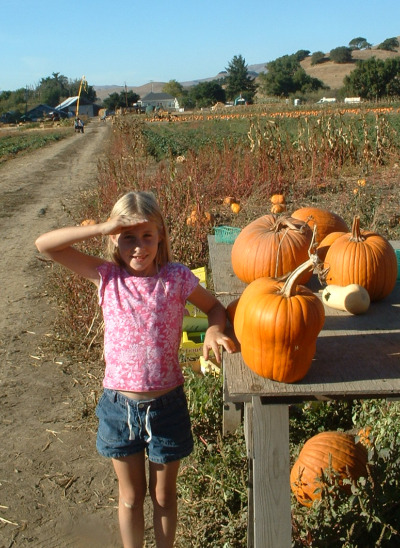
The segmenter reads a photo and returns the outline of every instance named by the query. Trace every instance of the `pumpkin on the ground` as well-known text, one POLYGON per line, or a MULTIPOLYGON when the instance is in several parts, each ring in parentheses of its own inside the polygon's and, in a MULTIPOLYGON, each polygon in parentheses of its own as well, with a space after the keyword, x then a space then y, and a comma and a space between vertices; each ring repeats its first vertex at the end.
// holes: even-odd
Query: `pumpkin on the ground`
MULTIPOLYGON (((321 498, 321 490, 323 486, 323 475, 329 475, 333 472, 342 480, 346 478, 354 480, 366 475, 367 451, 363 445, 355 442, 354 436, 338 431, 326 431, 318 434, 307 440, 291 470, 290 477, 291 488, 298 501, 305 506, 311 506, 313 501, 321 498)), ((348 486, 342 485, 343 489, 348 490, 348 486)))
POLYGON ((238 214, 240 212, 241 208, 240 204, 236 202, 233 202, 230 207, 231 207, 231 211, 235 214, 238 214))
POLYGON ((192 227, 211 224, 214 222, 214 217, 212 213, 208 212, 204 212, 203 215, 199 215, 199 212, 196 210, 192 210, 192 211, 186 221, 187 225, 192 227))
POLYGON ((97 224, 97 221, 93 219, 84 219, 80 224, 80 226, 84 226, 95 225, 97 224))
POLYGON ((285 212, 287 209, 286 205, 283 203, 276 203, 278 204, 273 204, 271 207, 271 213, 275 214, 285 212))
POLYGON ((325 209, 313 207, 304 207, 293 212, 291 216, 304 221, 313 229, 315 224, 317 226, 316 235, 316 242, 318 246, 326 236, 332 232, 348 232, 349 228, 343 218, 331 211, 325 209))
POLYGON ((256 279, 246 287, 239 300, 234 316, 234 329, 236 337, 240 343, 243 360, 250 369, 260 376, 281 382, 292 383, 300 380, 307 374, 316 350, 316 339, 323 326, 325 317, 324 308, 321 301, 310 289, 298 284, 303 272, 314 267, 313 259, 309 259, 291 273, 285 283, 266 277, 256 279))
POLYGON ((397 261, 394 249, 386 238, 373 232, 360 229, 360 216, 354 216, 352 231, 338 238, 329 248, 325 258, 325 264, 329 269, 326 278, 326 284, 332 285, 346 286, 350 284, 359 284, 367 290, 372 302, 380 300, 389 295, 395 287, 397 276, 397 261))
POLYGON ((234 203, 236 203, 236 199, 232 196, 226 196, 223 201, 223 204, 226 205, 230 206, 234 203))
MULTIPOLYGON (((269 214, 261 217, 244 227, 236 239, 232 247, 231 258, 233 270, 237 277, 245 283, 249 283, 259 277, 280 277, 289 273, 308 259, 310 246, 313 234, 311 229, 305 222, 287 217, 269 214)), ((311 276, 311 271, 300 281, 305 284, 311 276)))
POLYGON ((285 196, 282 194, 275 194, 271 196, 270 200, 272 204, 285 204, 285 196))
POLYGON ((364 445, 367 449, 367 450, 372 448, 373 444, 371 437, 372 437, 371 430, 371 426, 368 425, 358 430, 357 435, 358 439, 359 437, 359 442, 364 445))

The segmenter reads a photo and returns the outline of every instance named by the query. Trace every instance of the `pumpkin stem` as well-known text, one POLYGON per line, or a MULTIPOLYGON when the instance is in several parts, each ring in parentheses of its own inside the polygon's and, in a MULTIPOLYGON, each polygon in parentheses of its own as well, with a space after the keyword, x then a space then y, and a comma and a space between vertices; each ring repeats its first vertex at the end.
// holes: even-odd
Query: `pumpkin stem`
POLYGON ((365 241, 365 237, 361 234, 360 225, 360 217, 356 214, 353 219, 352 230, 352 234, 350 238, 350 241, 358 242, 362 242, 365 241))
POLYGON ((293 271, 290 274, 281 290, 278 293, 288 298, 296 294, 296 290, 297 282, 301 275, 312 268, 314 268, 319 260, 317 255, 311 255, 309 259, 305 262, 300 265, 293 271))
POLYGON ((308 225, 304 222, 301 226, 298 226, 292 222, 288 216, 280 216, 276 221, 276 222, 272 229, 275 232, 279 232, 284 228, 295 230, 296 230, 302 233, 308 225))
POLYGON ((317 254, 312 252, 312 251, 315 246, 316 231, 317 229, 316 224, 313 229, 313 234, 309 249, 309 259, 305 262, 297 267, 294 271, 291 272, 284 285, 279 293, 286 297, 290 297, 294 295, 298 280, 304 272, 309 271, 310 268, 320 270, 323 265, 317 254))

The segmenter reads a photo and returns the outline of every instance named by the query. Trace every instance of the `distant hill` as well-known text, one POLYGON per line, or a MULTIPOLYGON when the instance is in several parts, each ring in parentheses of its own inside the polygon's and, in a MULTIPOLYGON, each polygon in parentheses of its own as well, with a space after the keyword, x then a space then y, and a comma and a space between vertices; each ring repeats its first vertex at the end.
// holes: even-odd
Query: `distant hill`
MULTIPOLYGON (((159 93, 167 82, 150 82, 140 86, 127 86, 128 91, 132 90, 135 93, 142 97, 151 92, 159 93)), ((103 100, 113 93, 120 93, 124 91, 125 86, 113 85, 104 85, 100 86, 93 86, 96 92, 98 99, 103 100)), ((225 77, 226 71, 222 71, 216 75, 206 78, 196 80, 180 82, 183 87, 188 88, 201 82, 210 81, 225 77)), ((265 70, 266 63, 260 63, 258 64, 248 65, 248 70, 251 76, 257 77, 259 73, 265 70)))
MULTIPOLYGON (((349 63, 340 64, 329 61, 324 62, 324 63, 311 66, 311 55, 302 61, 301 65, 310 76, 317 78, 333 90, 337 90, 343 86, 344 77, 350 74, 356 66, 356 61, 361 60, 365 60, 373 57, 384 60, 389 58, 398 57, 400 54, 400 49, 394 52, 386 51, 377 49, 377 46, 373 46, 370 50, 354 50, 352 54, 353 62, 349 63)), ((400 41, 400 37, 398 37, 399 43, 400 41)), ((329 52, 325 55, 329 56, 329 52)))
MULTIPOLYGON (((342 64, 335 63, 331 61, 327 61, 323 63, 311 66, 311 55, 302 61, 301 65, 307 73, 311 76, 319 79, 333 91, 342 87, 345 76, 350 74, 355 67, 357 60, 364 60, 373 57, 384 60, 388 58, 400 56, 400 48, 394 52, 385 51, 377 49, 377 46, 373 46, 370 50, 357 50, 353 51, 353 62, 342 64)), ((156 93, 161 92, 166 82, 150 82, 141 86, 127 86, 127 91, 131 90, 136 93, 141 97, 152 91, 156 93)), ((94 86, 97 96, 101 100, 107 98, 110 94, 115 92, 120 93, 125 89, 125 86, 111 85, 104 85, 102 86, 94 86)), ((226 71, 222 71, 216 75, 206 78, 190 81, 180 82, 186 89, 201 82, 212 81, 224 77, 226 71)), ((256 78, 261 72, 265 72, 267 62, 248 65, 249 74, 256 78)), ((325 55, 329 57, 329 52, 325 55)), ((398 39, 400 42, 400 35, 398 39)))

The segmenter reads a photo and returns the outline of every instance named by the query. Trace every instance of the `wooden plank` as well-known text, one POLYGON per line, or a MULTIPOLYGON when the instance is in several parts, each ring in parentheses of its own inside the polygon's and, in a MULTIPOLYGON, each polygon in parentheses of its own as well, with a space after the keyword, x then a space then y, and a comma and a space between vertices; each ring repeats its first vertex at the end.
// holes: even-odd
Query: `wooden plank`
POLYGON ((241 294, 246 286, 246 284, 239 280, 233 272, 231 262, 231 253, 232 245, 223 243, 215 243, 215 237, 209 235, 208 240, 210 260, 214 290, 218 298, 225 306, 228 304, 241 294))
POLYGON ((252 513, 254 517, 254 548, 289 548, 291 544, 291 510, 290 487, 289 426, 289 414, 287 405, 262 405, 260 397, 253 397, 253 419, 252 423, 253 461, 253 504, 252 513))
POLYGON ((235 402, 231 399, 226 387, 226 375, 223 375, 223 398, 224 402, 223 409, 223 425, 222 432, 224 436, 225 436, 236 431, 236 430, 241 423, 243 418, 243 404, 241 401, 235 402))

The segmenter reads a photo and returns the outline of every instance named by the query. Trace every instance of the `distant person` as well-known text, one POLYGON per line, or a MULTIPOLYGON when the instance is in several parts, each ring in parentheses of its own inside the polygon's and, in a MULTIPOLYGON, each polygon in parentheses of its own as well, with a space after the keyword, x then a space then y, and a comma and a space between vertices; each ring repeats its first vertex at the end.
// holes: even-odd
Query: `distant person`
POLYGON ((75 131, 78 132, 84 133, 84 123, 78 116, 75 120, 75 131))
POLYGON ((234 343, 224 333, 226 318, 225 309, 215 296, 200 285, 199 280, 186 266, 171 261, 169 238, 164 218, 152 193, 145 192, 129 192, 117 201, 108 220, 100 224, 62 228, 42 235, 35 241, 38 250, 96 285, 105 323, 104 348, 106 367, 103 381, 104 391, 96 410, 99 421, 97 448, 101 455, 111 458, 119 481, 119 524, 124 548, 138 548, 143 546, 144 530, 144 502, 147 489, 145 453, 147 453, 149 470, 149 490, 153 506, 153 523, 157 548, 173 548, 177 521, 177 503, 176 482, 181 459, 192 453, 193 441, 186 397, 183 387, 184 379, 178 357, 185 304, 187 300, 207 314, 209 326, 204 338, 203 355, 207 359, 211 348, 220 363, 220 344, 229 352, 234 351, 234 343), (101 236, 108 236, 108 260, 81 252, 74 245, 101 236))

